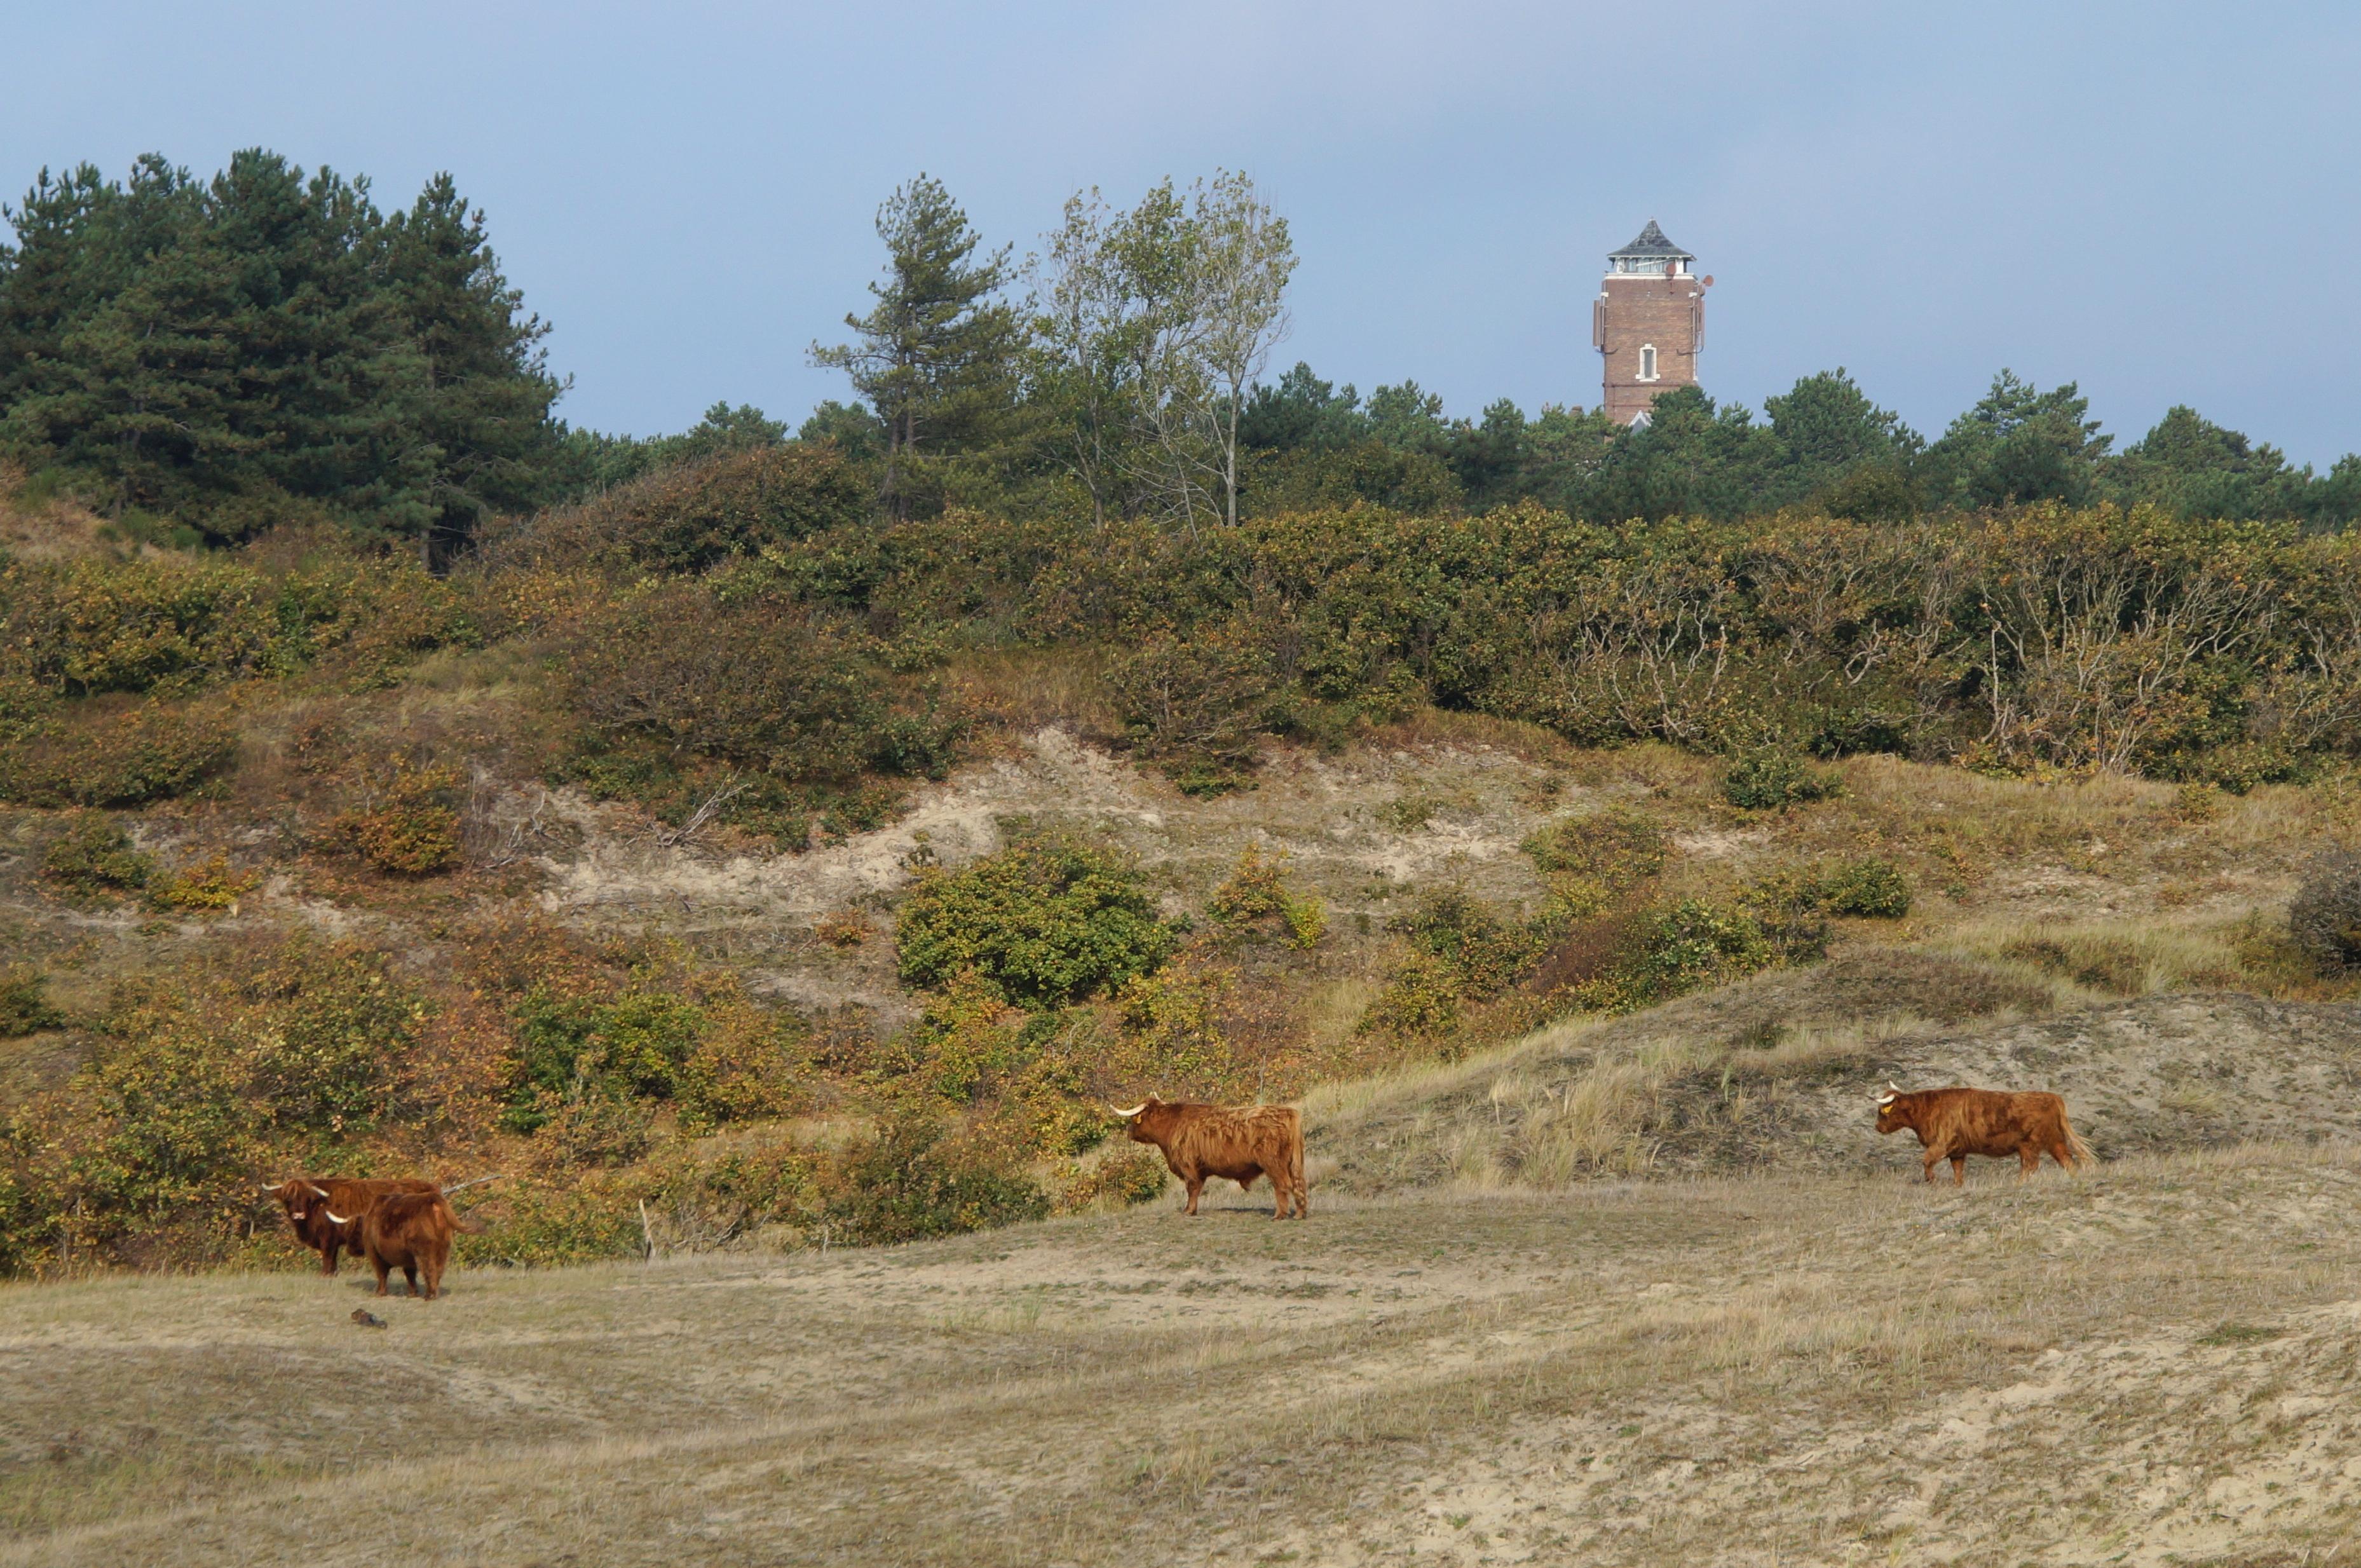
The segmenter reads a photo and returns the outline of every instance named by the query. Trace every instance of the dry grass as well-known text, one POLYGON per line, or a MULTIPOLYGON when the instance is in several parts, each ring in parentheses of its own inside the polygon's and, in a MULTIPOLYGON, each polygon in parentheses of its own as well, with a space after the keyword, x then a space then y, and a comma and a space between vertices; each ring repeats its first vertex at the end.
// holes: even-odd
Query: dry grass
POLYGON ((2361 1165, 2351 1153, 2251 1147, 2111 1165, 2094 1176, 1927 1191, 1896 1178, 1604 1185, 1546 1200, 1494 1191, 1371 1204, 1326 1200, 1312 1223, 1276 1226, 1240 1205, 1187 1223, 1164 1207, 887 1252, 459 1276, 445 1302, 381 1304, 389 1330, 352 1328, 355 1287, 291 1276, 128 1279, 1 1290, 0 1563, 1131 1563, 1152 1539, 1158 1562, 1748 1563, 1898 1561, 2340 1563, 2361 1443, 2350 1355, 2361 1165))

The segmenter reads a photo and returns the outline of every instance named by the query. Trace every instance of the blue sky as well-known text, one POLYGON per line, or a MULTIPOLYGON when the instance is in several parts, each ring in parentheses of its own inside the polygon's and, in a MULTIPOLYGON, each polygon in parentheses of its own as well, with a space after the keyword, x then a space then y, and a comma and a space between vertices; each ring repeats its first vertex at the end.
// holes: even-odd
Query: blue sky
POLYGON ((840 5, 57 5, 0 0, 8 82, 0 98, 0 192, 20 192, 41 168, 89 159, 116 173, 150 148, 207 173, 245 144, 371 176, 390 206, 444 168, 486 209, 508 272, 554 326, 552 362, 576 382, 561 411, 577 423, 643 434, 683 428, 717 398, 795 418, 842 384, 806 363, 877 271, 873 211, 895 184, 923 169, 946 181, 989 238, 1029 249, 1078 186, 1127 203, 1157 178, 1245 169, 1290 220, 1301 258, 1280 366, 1298 358, 1363 389, 1412 376, 1465 414, 1504 394, 1527 407, 1597 400, 1587 304, 1606 254, 1653 216, 1716 277, 1701 375, 1712 393, 1749 403, 1837 364, 1931 436, 2005 365, 2044 385, 2075 378, 2124 442, 2179 401, 2321 466, 2360 445, 2361 5, 2319 4, 1551 4, 840 5))

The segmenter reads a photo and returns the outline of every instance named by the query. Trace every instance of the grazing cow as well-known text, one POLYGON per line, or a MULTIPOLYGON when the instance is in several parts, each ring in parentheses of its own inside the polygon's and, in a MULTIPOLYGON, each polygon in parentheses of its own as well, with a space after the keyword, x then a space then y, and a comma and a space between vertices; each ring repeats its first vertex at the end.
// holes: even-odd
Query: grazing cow
POLYGON ((338 1224, 357 1223, 361 1254, 376 1271, 379 1297, 389 1295, 389 1272, 401 1267, 412 1297, 421 1296, 420 1275, 424 1275, 423 1299, 431 1301, 439 1294, 440 1281, 447 1261, 452 1237, 458 1225, 448 1201, 440 1191, 431 1188, 423 1192, 397 1192, 379 1196, 361 1212, 349 1216, 333 1213, 329 1217, 338 1224))
POLYGON ((1963 1185, 1965 1159, 1970 1155, 2021 1158, 2021 1179, 2031 1178, 2045 1152, 2069 1171, 2093 1157, 2087 1145, 2071 1130, 2063 1099, 2055 1093, 1995 1091, 1955 1087, 1905 1093, 1893 1085, 1878 1096, 1877 1133, 1883 1135, 1907 1128, 1916 1133, 1924 1149, 1924 1178, 1932 1183, 1935 1166, 1948 1158, 1953 1167, 1955 1185, 1963 1185))
POLYGON ((330 1210, 362 1212, 379 1197, 390 1192, 431 1192, 438 1190, 433 1182, 412 1179, 369 1179, 332 1178, 317 1180, 298 1176, 278 1184, 263 1184, 260 1192, 279 1201, 299 1241, 321 1254, 324 1276, 336 1275, 342 1251, 362 1255, 357 1222, 336 1223, 330 1218, 330 1210))
POLYGON ((1184 1102, 1166 1103, 1152 1096, 1131 1110, 1109 1107, 1127 1124, 1131 1140, 1158 1146, 1171 1170, 1187 1187, 1186 1214, 1196 1215, 1202 1185, 1211 1177, 1229 1179, 1248 1190, 1259 1176, 1268 1175, 1276 1195, 1275 1219, 1288 1218, 1291 1202, 1296 1218, 1309 1217, 1301 1115, 1295 1109, 1280 1106, 1222 1106, 1184 1102))

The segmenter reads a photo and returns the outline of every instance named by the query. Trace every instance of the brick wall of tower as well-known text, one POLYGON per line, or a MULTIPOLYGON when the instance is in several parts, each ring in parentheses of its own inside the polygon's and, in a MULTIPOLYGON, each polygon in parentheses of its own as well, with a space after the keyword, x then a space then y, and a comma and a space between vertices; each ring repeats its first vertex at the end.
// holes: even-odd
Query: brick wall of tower
POLYGON ((1697 359, 1702 326, 1703 284, 1698 277, 1614 274, 1602 280, 1602 298, 1594 304, 1594 345, 1603 352, 1603 409, 1619 422, 1628 423, 1663 391, 1697 384, 1697 359), (1641 380, 1642 346, 1655 346, 1657 377, 1653 382, 1641 380))

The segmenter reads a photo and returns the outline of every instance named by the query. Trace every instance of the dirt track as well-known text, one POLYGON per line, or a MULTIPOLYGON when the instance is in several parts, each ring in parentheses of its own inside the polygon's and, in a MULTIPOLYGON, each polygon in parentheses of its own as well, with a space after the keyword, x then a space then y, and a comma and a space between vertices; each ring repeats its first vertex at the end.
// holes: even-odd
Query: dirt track
POLYGON ((1080 1563, 1157 1562, 1473 1563, 2337 1562, 2361 1488, 2359 1157, 2283 1147, 2132 1160, 2021 1188, 1986 1164, 1962 1193, 1886 1177, 1597 1185, 1566 1195, 1320 1201, 1310 1223, 1274 1225, 1243 1198, 1193 1223, 1160 1207, 890 1251, 456 1277, 445 1302, 378 1304, 388 1329, 354 1327, 359 1288, 301 1276, 122 1280, 0 1289, 0 1563, 1080 1563))

